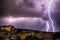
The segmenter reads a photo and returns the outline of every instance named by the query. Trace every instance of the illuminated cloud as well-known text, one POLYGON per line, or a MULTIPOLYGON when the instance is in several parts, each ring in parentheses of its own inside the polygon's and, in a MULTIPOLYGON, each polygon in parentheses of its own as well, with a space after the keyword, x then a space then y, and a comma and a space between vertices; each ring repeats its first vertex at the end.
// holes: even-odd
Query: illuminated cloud
MULTIPOLYGON (((46 24, 45 25, 45 21, 40 18, 34 17, 15 17, 9 16, 11 17, 5 17, 0 21, 4 21, 2 23, 5 25, 12 25, 16 27, 17 28, 27 29, 38 30, 44 30, 42 31, 46 30, 42 28, 45 28, 46 24)), ((0 25, 2 25, 1 23, 0 25)))
POLYGON ((55 30, 58 30, 59 27, 60 29, 59 25, 60 27, 60 17, 59 19, 60 15, 60 7, 59 9, 60 5, 60 1, 56 0, 54 0, 54 2, 53 2, 51 7, 50 3, 51 5, 51 1, 53 1, 53 0, 2 0, 3 2, 2 9, 1 7, 2 10, 0 16, 0 25, 6 25, 10 24, 18 28, 18 27, 23 28, 30 29, 28 28, 34 29, 36 29, 48 31, 53 31, 50 25, 53 23, 50 24, 49 18, 51 18, 49 16, 51 16, 52 22, 53 20, 55 25, 56 25, 55 29, 56 28, 55 30), (51 14, 50 12, 51 9, 51 14), (49 15, 48 14, 49 12, 49 15), (8 17, 9 16, 11 17, 8 17), (2 18, 2 19, 1 20, 1 18, 2 18), (45 24, 44 25, 44 23, 45 23, 45 24), (28 27, 28 26, 29 26, 30 27, 28 27), (37 28, 37 26, 38 26, 38 27, 37 28), (57 28, 57 26, 58 26, 58 27, 57 28))
POLYGON ((34 21, 39 19, 40 21, 44 22, 44 20, 40 18, 34 17, 14 17, 10 16, 12 17, 6 17, 3 19, 9 23, 14 23, 18 21, 21 21, 19 22, 24 21, 34 21))

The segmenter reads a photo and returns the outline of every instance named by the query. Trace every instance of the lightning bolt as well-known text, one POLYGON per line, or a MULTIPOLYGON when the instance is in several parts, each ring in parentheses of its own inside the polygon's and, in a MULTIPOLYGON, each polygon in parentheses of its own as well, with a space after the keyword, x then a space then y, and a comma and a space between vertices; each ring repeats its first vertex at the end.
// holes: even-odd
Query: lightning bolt
POLYGON ((50 27, 49 23, 50 22, 46 21, 46 27, 47 27, 46 31, 48 32, 48 31, 50 27))
MULTIPOLYGON (((54 1, 55 0, 50 0, 48 4, 47 12, 48 12, 49 19, 51 23, 51 26, 53 30, 53 33, 55 31, 54 24, 50 14, 51 12, 51 8, 54 1)), ((47 29, 49 30, 49 26, 47 29)))

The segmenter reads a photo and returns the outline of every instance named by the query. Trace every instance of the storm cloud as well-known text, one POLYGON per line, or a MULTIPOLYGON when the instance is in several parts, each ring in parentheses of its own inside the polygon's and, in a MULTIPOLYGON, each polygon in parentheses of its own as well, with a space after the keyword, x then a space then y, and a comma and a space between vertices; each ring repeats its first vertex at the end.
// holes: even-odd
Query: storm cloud
POLYGON ((1 0, 3 1, 2 6, 3 13, 2 11, 1 15, 5 16, 9 15, 14 16, 24 16, 37 17, 41 17, 43 13, 44 7, 43 9, 44 5, 43 2, 42 4, 43 0, 42 2, 39 0, 36 2, 36 0, 1 0), (39 5, 40 5, 40 6, 39 7, 39 5))
MULTIPOLYGON (((25 28, 25 29, 44 30, 46 31, 46 21, 49 21, 49 18, 47 12, 48 5, 47 5, 49 1, 49 0, 2 0, 0 2, 1 5, 0 5, 0 25, 8 25, 9 24, 14 26, 18 28, 23 28, 24 29, 25 28), (7 19, 7 21, 5 20, 6 17, 8 17, 8 18, 13 17, 13 19, 15 19, 16 22, 13 23, 11 24, 8 22, 9 21, 9 19, 7 19), (24 20, 21 21, 19 21, 18 20, 16 21, 17 18, 19 18, 19 17, 24 17, 24 20), (28 19, 25 18, 30 17, 28 19), (42 19, 43 21, 39 20, 42 19), (34 19, 34 18, 37 18, 37 19, 34 19), (30 19, 30 18, 32 18, 30 19), (34 20, 36 20, 34 21, 34 20), (28 26, 30 26, 28 27, 28 26), (28 20, 29 19, 29 20, 28 20), (28 20, 28 21, 27 20, 28 20)), ((51 17, 53 20, 54 21, 55 29, 57 31, 60 30, 60 1, 59 0, 54 1, 55 3, 54 3, 54 7, 53 6, 51 11, 51 17), (53 11, 52 10, 53 10, 53 11)), ((51 26, 49 31, 52 31, 51 26)), ((10 23, 12 20, 10 19, 10 23)))

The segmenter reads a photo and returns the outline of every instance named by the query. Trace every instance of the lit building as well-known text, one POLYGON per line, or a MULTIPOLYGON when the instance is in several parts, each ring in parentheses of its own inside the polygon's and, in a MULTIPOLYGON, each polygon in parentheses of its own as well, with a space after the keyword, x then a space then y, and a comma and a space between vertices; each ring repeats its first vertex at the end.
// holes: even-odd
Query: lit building
POLYGON ((50 32, 46 32, 34 30, 25 29, 15 28, 13 26, 9 25, 7 26, 0 26, 0 39, 2 37, 4 39, 15 39, 13 40, 17 39, 24 40, 29 40, 27 39, 31 40, 29 39, 36 40, 36 39, 39 40, 55 40, 59 39, 60 40, 60 35, 59 37, 60 33, 60 32, 54 32, 56 33, 50 32))

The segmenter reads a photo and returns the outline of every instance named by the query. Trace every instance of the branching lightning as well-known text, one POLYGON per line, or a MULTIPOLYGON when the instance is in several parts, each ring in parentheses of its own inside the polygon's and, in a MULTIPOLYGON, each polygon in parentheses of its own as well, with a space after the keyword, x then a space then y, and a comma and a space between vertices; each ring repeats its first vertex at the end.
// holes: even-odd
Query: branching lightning
MULTIPOLYGON (((55 31, 54 24, 50 14, 51 10, 51 7, 54 1, 52 0, 50 0, 48 4, 48 9, 47 10, 50 22, 51 22, 51 27, 52 25, 53 33, 55 31)), ((49 28, 49 27, 48 26, 48 28, 49 28)))
POLYGON ((50 28, 49 23, 50 22, 46 21, 46 28, 47 26, 46 32, 47 30, 47 33, 50 28))

